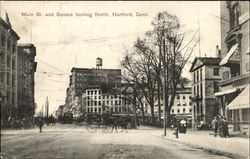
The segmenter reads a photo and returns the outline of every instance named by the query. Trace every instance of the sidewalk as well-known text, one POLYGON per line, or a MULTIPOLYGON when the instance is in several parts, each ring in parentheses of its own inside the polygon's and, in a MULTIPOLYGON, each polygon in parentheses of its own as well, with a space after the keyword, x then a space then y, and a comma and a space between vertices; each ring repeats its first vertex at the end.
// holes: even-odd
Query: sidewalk
POLYGON ((173 134, 175 130, 168 130, 167 132, 167 136, 163 138, 166 140, 169 140, 181 143, 188 145, 192 147, 198 148, 217 153, 233 157, 240 158, 249 158, 249 138, 235 137, 226 138, 214 137, 214 135, 210 135, 213 133, 210 131, 198 131, 188 130, 186 134, 180 134, 179 132, 179 138, 175 138, 177 137, 173 134))

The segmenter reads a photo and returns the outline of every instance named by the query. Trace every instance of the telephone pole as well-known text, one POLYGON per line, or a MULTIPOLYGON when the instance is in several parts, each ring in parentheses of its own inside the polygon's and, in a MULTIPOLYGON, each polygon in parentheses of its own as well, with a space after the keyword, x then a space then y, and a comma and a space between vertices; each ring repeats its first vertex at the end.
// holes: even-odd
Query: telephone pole
POLYGON ((165 39, 163 39, 163 116, 164 114, 163 121, 164 119, 163 124, 164 132, 164 136, 166 136, 166 91, 165 93, 166 89, 165 91, 166 87, 166 65, 165 54, 166 56, 165 49, 165 39))

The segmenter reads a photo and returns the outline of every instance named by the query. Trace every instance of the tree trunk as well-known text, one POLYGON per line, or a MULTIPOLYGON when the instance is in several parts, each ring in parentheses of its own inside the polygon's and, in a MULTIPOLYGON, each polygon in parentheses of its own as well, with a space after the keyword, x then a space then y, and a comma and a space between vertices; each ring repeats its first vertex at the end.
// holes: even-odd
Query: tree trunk
POLYGON ((158 91, 157 89, 158 93, 158 120, 160 126, 161 124, 161 101, 160 88, 160 83, 158 80, 158 91))

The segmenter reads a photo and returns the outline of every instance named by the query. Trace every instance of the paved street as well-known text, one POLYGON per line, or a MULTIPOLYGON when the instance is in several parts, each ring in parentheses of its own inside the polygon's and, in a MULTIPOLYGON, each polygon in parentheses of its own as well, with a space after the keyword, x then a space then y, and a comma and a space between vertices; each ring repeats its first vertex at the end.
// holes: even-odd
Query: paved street
POLYGON ((161 136, 162 132, 158 129, 154 129, 147 127, 141 127, 137 130, 129 130, 128 133, 123 132, 121 133, 105 133, 98 131, 95 133, 89 133, 84 126, 80 126, 72 124, 61 125, 63 124, 58 124, 55 126, 50 126, 44 127, 43 133, 39 133, 38 129, 24 130, 3 130, 1 133, 1 149, 2 151, 1 156, 4 158, 81 158, 100 159, 104 158, 111 159, 125 159, 129 158, 144 159, 164 159, 168 158, 170 159, 177 158, 186 159, 204 158, 223 159, 228 157, 200 149, 192 148, 186 145, 168 140, 164 140, 161 136))

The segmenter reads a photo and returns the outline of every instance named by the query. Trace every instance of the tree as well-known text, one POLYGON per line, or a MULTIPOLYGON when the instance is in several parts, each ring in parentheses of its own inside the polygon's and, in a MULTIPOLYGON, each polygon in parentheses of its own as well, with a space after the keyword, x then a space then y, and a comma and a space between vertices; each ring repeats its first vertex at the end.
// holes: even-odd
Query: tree
POLYGON ((173 106, 177 88, 184 85, 188 82, 186 78, 182 77, 182 72, 192 53, 198 42, 195 38, 196 37, 196 33, 193 34, 190 39, 186 39, 188 33, 182 33, 182 29, 178 17, 172 15, 165 11, 166 12, 160 12, 154 19, 152 23, 153 27, 152 31, 147 33, 148 38, 153 44, 159 48, 159 59, 158 65, 156 65, 161 72, 165 69, 167 73, 165 78, 166 80, 164 85, 161 80, 162 73, 158 73, 158 91, 163 85, 166 93, 165 99, 166 103, 165 107, 166 107, 168 122, 170 119, 170 113, 172 106, 173 106), (162 44, 164 38, 165 44, 162 44), (165 46, 165 48, 162 47, 165 46))
POLYGON ((196 34, 195 32, 188 40, 188 33, 182 32, 182 28, 179 21, 178 17, 172 15, 165 11, 165 12, 159 12, 152 22, 153 30, 146 33, 146 38, 142 40, 143 39, 138 38, 131 50, 125 50, 125 56, 122 62, 122 66, 125 70, 126 74, 122 78, 133 83, 134 83, 141 92, 150 106, 152 122, 154 123, 154 105, 156 94, 158 99, 158 109, 159 111, 158 120, 161 121, 161 97, 163 89, 167 92, 165 97, 166 105, 167 116, 169 122, 170 112, 173 105, 176 92, 177 88, 186 84, 187 84, 187 78, 182 77, 182 73, 183 69, 188 61, 198 41, 195 40, 196 34), (167 79, 165 85, 162 81, 164 69, 167 72, 165 78, 167 79), (166 42, 163 46, 163 38, 166 42))

